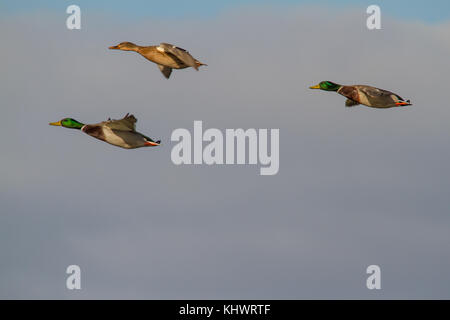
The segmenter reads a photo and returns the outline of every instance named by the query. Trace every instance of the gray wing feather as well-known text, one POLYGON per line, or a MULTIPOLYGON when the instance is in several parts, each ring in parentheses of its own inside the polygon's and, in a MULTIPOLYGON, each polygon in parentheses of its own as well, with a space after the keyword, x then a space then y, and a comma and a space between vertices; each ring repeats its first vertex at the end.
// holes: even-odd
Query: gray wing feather
POLYGON ((109 120, 101 123, 105 126, 113 130, 128 131, 135 131, 135 124, 137 120, 134 116, 127 113, 125 117, 123 119, 117 120, 109 120))
POLYGON ((368 86, 362 86, 358 89, 365 94, 370 97, 383 97, 381 98, 389 97, 392 95, 394 95, 401 100, 403 100, 401 97, 394 93, 387 90, 377 88, 368 86))
POLYGON ((161 43, 160 46, 164 51, 169 53, 173 55, 184 63, 188 66, 192 67, 198 70, 198 65, 197 67, 196 61, 190 54, 187 50, 175 46, 167 43, 161 43))
POLYGON ((169 79, 170 76, 172 71, 172 68, 166 66, 160 65, 158 63, 158 66, 160 70, 167 79, 169 79))

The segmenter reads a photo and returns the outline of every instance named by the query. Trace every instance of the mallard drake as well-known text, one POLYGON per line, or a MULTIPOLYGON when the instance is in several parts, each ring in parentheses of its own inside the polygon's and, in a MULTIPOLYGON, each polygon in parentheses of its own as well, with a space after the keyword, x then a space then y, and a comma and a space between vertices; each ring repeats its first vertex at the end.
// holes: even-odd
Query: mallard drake
POLYGON ((411 105, 410 100, 405 100, 395 93, 385 90, 365 85, 353 85, 347 86, 334 83, 330 81, 323 81, 318 84, 309 88, 312 89, 319 89, 327 91, 334 91, 346 97, 347 99, 345 104, 347 107, 351 107, 360 104, 375 108, 388 108, 400 106, 406 106, 411 105))
POLYGON ((155 141, 148 137, 140 133, 135 131, 135 124, 137 120, 134 116, 127 113, 123 119, 117 120, 113 120, 109 119, 105 121, 95 124, 83 124, 71 118, 65 118, 57 122, 48 123, 54 126, 61 126, 66 128, 77 129, 93 137, 119 147, 127 149, 132 149, 136 148, 158 146, 160 145, 160 141, 155 141))
POLYGON ((206 64, 200 62, 191 56, 188 51, 179 47, 166 43, 162 43, 157 46, 139 46, 129 42, 123 42, 118 45, 109 47, 109 49, 113 49, 127 51, 133 51, 137 52, 147 59, 157 64, 160 70, 167 79, 169 78, 173 69, 183 69, 188 67, 192 67, 198 71, 199 67, 206 64))

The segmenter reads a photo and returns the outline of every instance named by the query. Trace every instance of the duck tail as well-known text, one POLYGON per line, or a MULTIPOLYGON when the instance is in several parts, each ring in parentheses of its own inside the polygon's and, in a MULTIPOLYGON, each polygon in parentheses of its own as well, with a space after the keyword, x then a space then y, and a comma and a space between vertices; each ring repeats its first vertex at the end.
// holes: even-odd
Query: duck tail
POLYGON ((400 101, 396 103, 396 106, 407 106, 412 105, 410 102, 410 100, 405 100, 407 101, 400 101))
POLYGON ((195 61, 197 68, 201 66, 208 66, 208 65, 197 60, 195 61))
POLYGON ((145 142, 145 146, 159 146, 161 141, 159 139, 158 141, 154 142, 156 141, 147 141, 145 142))

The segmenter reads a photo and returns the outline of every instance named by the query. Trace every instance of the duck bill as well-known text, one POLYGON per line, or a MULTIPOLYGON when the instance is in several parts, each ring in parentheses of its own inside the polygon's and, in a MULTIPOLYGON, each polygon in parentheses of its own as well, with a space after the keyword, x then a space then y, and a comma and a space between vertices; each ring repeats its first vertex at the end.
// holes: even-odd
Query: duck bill
POLYGON ((110 46, 109 49, 116 49, 116 50, 120 48, 117 46, 110 46))
POLYGON ((49 123, 49 125, 56 126, 62 126, 61 123, 61 121, 57 121, 59 122, 53 122, 49 123))
POLYGON ((320 89, 320 85, 318 84, 314 86, 311 86, 308 88, 313 89, 320 89))

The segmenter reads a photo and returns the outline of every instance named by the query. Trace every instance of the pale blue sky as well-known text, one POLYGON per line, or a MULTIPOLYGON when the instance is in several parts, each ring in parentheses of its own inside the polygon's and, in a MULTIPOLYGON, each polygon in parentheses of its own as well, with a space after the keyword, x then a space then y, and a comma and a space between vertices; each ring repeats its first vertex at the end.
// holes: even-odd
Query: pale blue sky
POLYGON ((259 6, 263 5, 278 6, 293 6, 305 4, 312 5, 322 5, 340 8, 366 7, 372 4, 380 5, 384 13, 390 16, 402 19, 420 20, 433 23, 445 21, 450 18, 450 2, 445 0, 436 0, 431 3, 427 1, 418 1, 398 0, 394 1, 380 0, 376 1, 370 0, 348 0, 336 1, 324 0, 320 1, 302 0, 283 0, 279 1, 263 0, 238 0, 218 1, 200 0, 184 1, 180 0, 166 1, 153 1, 137 0, 132 2, 99 0, 95 1, 82 0, 60 1, 51 0, 31 1, 17 0, 19 1, 0 1, 0 13, 12 14, 39 10, 52 11, 64 10, 69 4, 76 4, 86 9, 92 9, 104 12, 115 13, 121 13, 124 18, 153 17, 190 17, 194 16, 209 17, 219 14, 225 10, 231 10, 241 6, 259 6))

